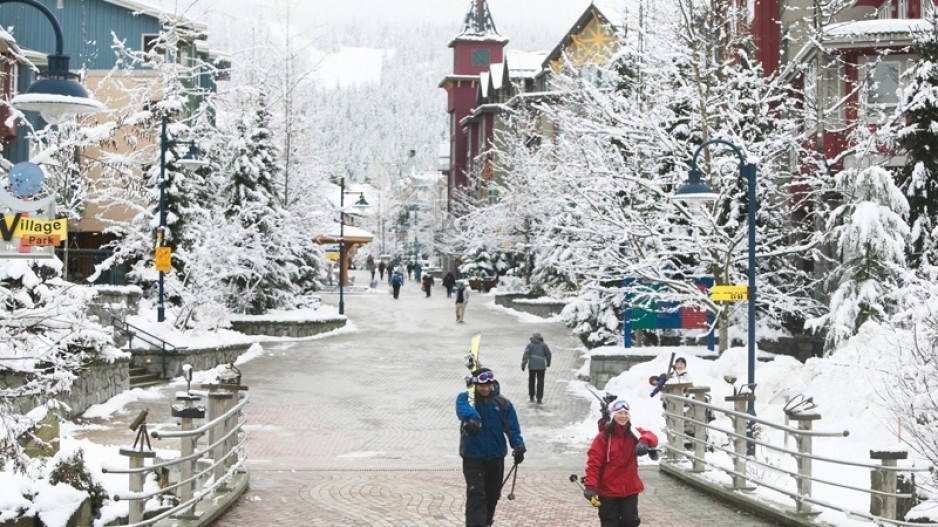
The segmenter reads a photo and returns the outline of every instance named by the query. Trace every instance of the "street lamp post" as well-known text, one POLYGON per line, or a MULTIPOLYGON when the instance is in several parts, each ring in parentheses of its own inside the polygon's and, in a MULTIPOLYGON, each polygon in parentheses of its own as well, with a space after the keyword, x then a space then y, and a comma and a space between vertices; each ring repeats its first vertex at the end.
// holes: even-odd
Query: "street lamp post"
POLYGON ((11 102, 12 106, 22 111, 38 111, 46 122, 57 124, 70 115, 93 113, 106 109, 103 104, 91 98, 86 89, 73 79, 77 76, 69 71, 69 56, 64 54, 63 33, 60 25, 54 14, 44 5, 35 0, 0 0, 0 5, 7 3, 19 3, 28 5, 37 9, 46 17, 53 27, 55 38, 55 53, 47 56, 48 66, 43 78, 31 84, 25 93, 15 96, 11 102))
MULTIPOLYGON (((701 180, 701 173, 697 166, 697 159, 701 151, 707 146, 713 144, 722 144, 727 146, 739 157, 739 177, 747 181, 748 209, 748 285, 747 289, 748 305, 748 384, 753 395, 755 390, 756 336, 756 304, 757 298, 756 275, 756 213, 757 209, 756 186, 757 166, 753 163, 748 163, 738 147, 724 139, 714 139, 705 142, 697 147, 693 155, 687 182, 675 193, 675 197, 689 201, 712 201, 718 197, 701 180)), ((747 436, 750 440, 747 444, 747 453, 754 456, 755 444, 752 440, 753 436, 754 421, 750 421, 747 430, 747 436)), ((747 413, 755 417, 754 397, 748 401, 747 413)))
MULTIPOLYGON (((165 188, 166 172, 166 154, 169 147, 177 145, 189 145, 189 150, 185 156, 175 161, 182 167, 191 169, 206 165, 204 161, 198 159, 197 153, 194 141, 187 141, 169 140, 167 131, 168 117, 165 113, 161 121, 160 150, 159 205, 159 222, 157 233, 156 247, 163 247, 165 242, 166 218, 165 188)), ((164 288, 165 272, 161 267, 158 273, 158 293, 157 316, 158 322, 163 322, 165 318, 165 292, 164 288)))
POLYGON ((344 293, 344 284, 347 276, 345 259, 346 255, 344 233, 345 221, 344 200, 345 194, 359 194, 359 199, 354 206, 361 208, 367 207, 368 203, 365 199, 363 192, 346 192, 345 187, 345 177, 340 177, 340 222, 339 245, 340 256, 339 285, 339 301, 338 308, 340 316, 345 314, 344 293))

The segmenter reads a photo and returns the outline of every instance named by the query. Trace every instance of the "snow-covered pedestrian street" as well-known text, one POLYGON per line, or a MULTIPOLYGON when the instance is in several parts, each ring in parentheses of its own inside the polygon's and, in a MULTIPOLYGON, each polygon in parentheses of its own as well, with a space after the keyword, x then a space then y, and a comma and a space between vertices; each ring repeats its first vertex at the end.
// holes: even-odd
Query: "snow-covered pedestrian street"
MULTIPOLYGON (((456 323, 453 303, 439 287, 428 300, 413 281, 406 282, 398 301, 388 294, 386 284, 373 293, 345 295, 350 328, 320 339, 288 344, 265 344, 266 354, 239 366, 252 398, 247 412, 248 446, 251 486, 240 502, 215 524, 222 526, 262 525, 272 520, 284 525, 374 526, 462 526, 465 489, 458 452, 458 426, 454 406, 455 395, 464 388, 464 357, 472 333, 483 332, 481 362, 493 369, 505 395, 515 403, 529 453, 520 468, 513 502, 502 497, 496 518, 497 526, 580 525, 599 521, 568 475, 584 471, 586 445, 571 443, 569 429, 589 414, 589 401, 567 391, 582 360, 579 344, 559 322, 536 322, 529 316, 511 314, 493 305, 494 295, 472 294, 464 325, 456 323), (522 351, 532 331, 540 331, 554 352, 543 406, 527 402, 527 374, 520 369, 522 351)), ((716 505, 713 500, 659 474, 653 465, 641 471, 648 489, 641 499, 640 510, 650 525, 668 526, 739 525, 772 525, 716 505)), ((166 401, 135 401, 161 415, 178 386, 162 388, 166 401)), ((365 272, 353 272, 357 283, 367 282, 365 272)), ((338 304, 337 295, 323 297, 326 304, 338 304)), ((155 443, 154 448, 173 447, 155 443)))

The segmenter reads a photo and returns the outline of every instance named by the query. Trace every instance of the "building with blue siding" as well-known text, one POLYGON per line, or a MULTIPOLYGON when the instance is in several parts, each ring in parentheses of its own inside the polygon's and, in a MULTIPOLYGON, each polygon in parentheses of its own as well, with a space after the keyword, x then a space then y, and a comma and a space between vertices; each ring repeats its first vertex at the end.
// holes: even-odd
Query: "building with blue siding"
MULTIPOLYGON (((204 24, 171 14, 140 0, 36 0, 54 14, 62 29, 65 54, 70 56, 70 67, 75 71, 82 70, 84 84, 92 91, 110 74, 118 60, 112 47, 115 39, 123 42, 125 46, 136 51, 143 51, 158 35, 165 20, 179 21, 197 34, 194 41, 184 43, 171 53, 179 63, 190 63, 197 59, 210 63, 218 62, 205 43, 208 28, 204 24)), ((89 275, 95 262, 107 256, 98 250, 107 239, 100 234, 112 221, 131 220, 129 209, 87 202, 80 221, 69 221, 68 278, 77 281, 89 275)), ((18 3, 0 4, 0 27, 9 29, 17 44, 41 71, 45 65, 45 54, 51 54, 55 47, 55 33, 49 21, 36 7, 18 3)), ((29 160, 30 146, 27 137, 27 127, 22 125, 12 130, 4 130, 0 120, 0 143, 3 157, 13 163, 29 160)), ((28 67, 17 68, 16 75, 6 74, 7 83, 15 82, 4 94, 11 97, 35 80, 35 73, 28 67)), ((195 77, 201 92, 214 92, 216 79, 213 73, 206 71, 195 77)), ((134 82, 147 82, 148 73, 144 67, 129 73, 134 82)), ((129 151, 134 147, 118 138, 114 142, 114 154, 129 151)), ((32 112, 27 112, 27 118, 36 128, 44 125, 40 117, 32 112)), ((96 178, 94 171, 82 167, 82 177, 96 178)), ((195 96, 189 104, 196 106, 201 103, 201 98, 195 96)), ((82 152, 82 156, 94 156, 97 152, 82 152)), ((113 108, 114 97, 107 104, 113 108)))

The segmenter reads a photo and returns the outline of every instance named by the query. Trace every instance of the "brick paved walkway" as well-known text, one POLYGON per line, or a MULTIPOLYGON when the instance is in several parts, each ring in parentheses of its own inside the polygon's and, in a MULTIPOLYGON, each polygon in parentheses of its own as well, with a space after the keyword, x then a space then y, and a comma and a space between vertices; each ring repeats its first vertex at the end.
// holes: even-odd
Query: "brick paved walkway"
MULTIPOLYGON (((453 402, 466 374, 464 357, 471 334, 483 331, 482 364, 493 369, 505 395, 516 404, 528 452, 519 472, 513 502, 503 498, 496 513, 497 527, 598 525, 597 515, 568 476, 582 473, 589 439, 575 437, 576 425, 590 417, 589 401, 572 394, 566 389, 583 363, 581 345, 560 323, 531 322, 486 306, 494 298, 479 294, 472 295, 464 324, 456 324, 453 303, 438 288, 428 300, 410 280, 397 301, 385 292, 345 296, 351 329, 326 338, 301 342, 265 344, 266 354, 239 367, 252 398, 247 410, 248 453, 252 485, 238 503, 214 524, 219 527, 266 526, 349 526, 442 527, 463 525, 465 489, 458 452, 458 426, 453 402), (527 402, 527 374, 519 370, 522 352, 532 331, 541 331, 554 354, 548 374, 543 406, 527 402)), ((774 524, 753 518, 658 473, 655 464, 641 468, 646 490, 638 503, 645 527, 766 526, 774 524)), ((151 423, 172 422, 166 413, 176 387, 165 387, 166 400, 133 403, 151 408, 151 423)), ((106 434, 130 434, 127 428, 114 424, 106 434)), ((365 272, 357 272, 358 282, 366 283, 365 272)))

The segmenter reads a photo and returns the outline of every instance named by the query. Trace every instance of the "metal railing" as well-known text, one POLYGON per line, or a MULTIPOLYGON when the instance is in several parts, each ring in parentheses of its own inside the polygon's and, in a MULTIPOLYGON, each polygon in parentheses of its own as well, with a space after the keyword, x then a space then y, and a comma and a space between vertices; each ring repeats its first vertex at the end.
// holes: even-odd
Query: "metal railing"
POLYGON ((127 321, 116 317, 112 317, 112 323, 117 329, 125 334, 128 338, 127 349, 133 349, 133 339, 136 338, 142 341, 146 344, 160 350, 161 370, 161 377, 165 378, 167 375, 166 367, 167 353, 189 349, 185 347, 176 346, 163 339, 127 322, 127 321))
MULTIPOLYGON (((197 520, 196 507, 204 500, 212 501, 219 493, 230 490, 226 485, 240 472, 246 472, 246 435, 243 429, 245 421, 244 410, 249 400, 246 387, 241 385, 239 376, 237 382, 200 385, 208 391, 186 391, 175 398, 182 403, 172 405, 172 416, 180 419, 179 430, 155 431, 149 435, 156 439, 180 439, 179 457, 146 464, 145 459, 155 459, 155 452, 149 449, 145 422, 138 432, 139 448, 121 448, 119 453, 129 459, 129 468, 105 467, 104 473, 129 474, 129 492, 116 494, 112 499, 129 501, 128 527, 139 527, 154 525, 165 519, 172 525, 181 520, 197 520), (144 513, 147 500, 159 499, 159 511, 147 519, 144 513), (147 474, 156 474, 160 489, 144 491, 147 474), (208 408, 195 405, 203 396, 208 398, 208 408), (194 419, 204 419, 202 426, 195 427, 194 419)), ((191 367, 186 366, 187 377, 191 380, 191 367)))
POLYGON ((813 422, 821 418, 820 414, 801 411, 786 411, 786 424, 779 424, 746 413, 748 401, 756 399, 752 393, 726 397, 726 401, 734 404, 732 410, 709 403, 709 388, 684 385, 665 385, 662 395, 665 407, 667 447, 663 463, 674 465, 684 460, 691 461, 691 473, 701 473, 711 469, 722 471, 732 478, 732 489, 739 491, 760 487, 772 490, 793 499, 796 515, 812 518, 817 512, 813 506, 839 511, 854 519, 865 519, 879 525, 938 527, 938 523, 913 523, 899 519, 898 500, 912 500, 915 492, 898 492, 900 474, 930 471, 928 467, 898 467, 897 460, 906 458, 907 451, 870 452, 871 458, 881 460, 881 465, 831 458, 813 453, 814 438, 847 437, 848 431, 828 432, 813 430, 813 422), (872 488, 859 487, 843 482, 819 478, 813 475, 814 462, 870 469, 872 488), (870 512, 854 510, 816 497, 813 492, 814 483, 865 493, 870 496, 870 512), (748 455, 755 446, 794 460, 797 470, 785 469, 780 461, 770 462, 767 456, 748 455), (759 474, 758 466, 794 479, 794 491, 759 474), (772 429, 785 433, 782 445, 762 440, 766 429, 772 429), (732 462, 732 467, 708 460, 707 452, 726 453, 732 462), (707 439, 712 431, 732 439, 732 449, 707 439), (732 424, 732 430, 713 425, 720 415, 727 416, 732 424), (796 449, 788 448, 788 437, 794 438, 796 449), (788 426, 788 422, 795 422, 796 426, 788 426), (757 428, 763 432, 753 434, 757 428))

